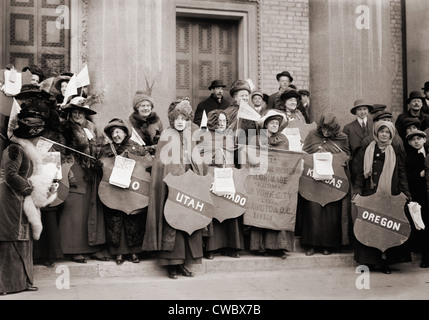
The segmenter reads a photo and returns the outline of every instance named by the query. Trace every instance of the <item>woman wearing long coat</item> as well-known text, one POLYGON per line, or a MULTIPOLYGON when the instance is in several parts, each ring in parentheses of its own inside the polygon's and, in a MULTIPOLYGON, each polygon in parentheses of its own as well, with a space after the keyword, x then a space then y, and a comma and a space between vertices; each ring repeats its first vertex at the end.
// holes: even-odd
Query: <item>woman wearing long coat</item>
MULTIPOLYGON (((325 255, 329 255, 333 250, 338 249, 343 245, 343 234, 348 232, 347 226, 343 225, 348 213, 344 208, 343 202, 347 198, 329 203, 323 207, 319 203, 299 197, 299 216, 301 239, 301 245, 307 249, 306 255, 313 255, 318 246, 325 255)), ((318 125, 318 128, 310 132, 305 141, 303 147, 303 151, 311 154, 319 152, 328 152, 334 154, 338 154, 343 152, 349 157, 348 141, 347 136, 340 131, 340 126, 335 115, 331 114, 321 115, 318 125)))
MULTIPOLYGON (((202 151, 202 157, 209 153, 211 157, 211 161, 210 166, 220 168, 227 167, 234 168, 234 154, 235 150, 234 141, 234 132, 228 128, 228 119, 226 113, 222 110, 218 109, 210 112, 208 116, 207 128, 209 129, 209 146, 205 145, 205 142, 198 144, 202 151)), ((241 215, 240 217, 227 219, 221 222, 214 218, 207 228, 207 233, 204 238, 204 249, 205 257, 210 260, 214 258, 215 254, 220 251, 223 254, 235 258, 240 258, 240 251, 244 249, 243 224, 241 215)))
POLYGON ((69 194, 63 205, 60 215, 59 224, 63 254, 72 256, 73 261, 80 263, 86 263, 89 257, 99 260, 108 261, 110 256, 105 252, 105 228, 102 204, 98 197, 98 187, 102 177, 102 164, 99 160, 105 139, 94 124, 89 120, 89 116, 96 114, 86 103, 86 99, 78 96, 73 98, 64 110, 67 115, 67 119, 63 124, 62 130, 67 142, 67 146, 78 152, 70 151, 68 160, 72 165, 70 170, 73 174, 73 179, 70 183, 70 189, 69 194))
MULTIPOLYGON (((135 263, 139 263, 139 259, 138 255, 142 252, 142 246, 145 229, 147 208, 141 210, 135 211, 131 214, 127 214, 123 211, 117 210, 104 206, 104 215, 106 227, 106 240, 109 248, 110 254, 116 256, 116 264, 121 265, 124 261, 125 256, 128 255, 131 262, 135 263)), ((144 147, 131 140, 132 129, 130 125, 122 120, 115 118, 110 121, 104 128, 104 132, 111 142, 105 145, 102 152, 104 157, 112 157, 119 156, 128 157, 128 154, 140 156, 145 156, 147 152, 144 147)))
MULTIPOLYGON (((355 170, 356 174, 355 193, 364 196, 368 196, 386 189, 390 190, 392 195, 399 195, 402 191, 410 200, 411 196, 409 190, 406 172, 404 165, 405 161, 404 156, 400 149, 397 145, 391 144, 396 131, 393 122, 383 121, 379 121, 374 124, 373 131, 374 140, 359 152, 355 170), (383 141, 381 132, 387 129, 390 136, 387 141, 383 141), (384 178, 386 186, 381 183, 384 171, 392 176, 384 178), (392 172, 390 172, 385 168, 391 168, 392 172)), ((354 246, 354 252, 355 260, 359 263, 364 264, 371 268, 381 267, 383 273, 390 274, 391 270, 389 264, 411 261, 411 256, 406 243, 386 250, 384 259, 381 249, 367 246, 357 241, 354 246)))
POLYGON ((201 263, 203 255, 203 251, 202 234, 201 230, 196 230, 190 235, 183 231, 171 227, 167 222, 164 216, 164 208, 168 195, 168 187, 163 180, 169 173, 175 176, 179 176, 186 173, 188 170, 192 170, 199 175, 206 175, 208 171, 205 163, 197 164, 193 159, 194 151, 192 154, 190 164, 183 162, 183 151, 187 150, 187 146, 191 145, 191 150, 195 150, 196 146, 196 141, 188 141, 189 133, 184 131, 190 130, 192 134, 195 130, 199 130, 199 127, 192 123, 192 108, 188 101, 175 102, 170 105, 168 115, 170 123, 170 127, 163 131, 158 144, 151 172, 151 185, 145 236, 142 247, 144 251, 159 251, 158 256, 161 266, 167 267, 169 278, 176 279, 179 274, 190 277, 194 275, 184 265, 201 263), (180 163, 171 163, 161 157, 163 148, 169 144, 174 143, 175 150, 180 150, 180 163), (169 141, 172 137, 173 142, 169 141))
POLYGON ((42 115, 43 109, 32 106, 32 110, 22 110, 18 116, 19 120, 18 128, 13 131, 12 143, 4 150, 1 161, 0 192, 0 295, 25 291, 35 291, 39 289, 33 286, 33 239, 38 240, 42 227, 41 221, 37 222, 37 231, 36 226, 29 217, 29 211, 27 201, 31 196, 36 187, 31 181, 31 178, 41 163, 41 153, 36 147, 38 138, 43 135, 45 124, 42 115))

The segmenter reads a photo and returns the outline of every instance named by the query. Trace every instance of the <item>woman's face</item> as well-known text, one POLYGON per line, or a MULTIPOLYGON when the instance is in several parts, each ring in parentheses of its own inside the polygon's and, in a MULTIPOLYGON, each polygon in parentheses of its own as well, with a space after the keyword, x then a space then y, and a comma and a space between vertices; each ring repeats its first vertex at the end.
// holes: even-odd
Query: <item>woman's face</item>
POLYGON ((261 96, 257 95, 255 95, 252 100, 253 103, 255 107, 258 107, 262 105, 263 100, 261 96))
POLYGON ((127 136, 127 135, 124 130, 118 127, 114 128, 113 128, 111 132, 111 137, 114 143, 119 144, 121 144, 127 136))
POLYGON ((71 117, 72 121, 73 121, 81 125, 84 123, 86 117, 85 116, 85 112, 84 112, 80 110, 76 109, 71 111, 71 117))
POLYGON ((387 127, 382 127, 378 130, 377 135, 377 136, 379 140, 381 143, 385 143, 392 139, 391 134, 387 127))
POLYGON ((145 100, 146 101, 142 101, 137 107, 137 109, 139 113, 142 117, 147 117, 151 114, 152 110, 152 106, 150 102, 145 100))
POLYGON ((322 127, 321 131, 322 131, 323 136, 326 138, 328 138, 332 136, 332 130, 330 128, 326 127, 322 127))
POLYGON ((291 110, 295 110, 297 106, 298 102, 299 101, 295 98, 291 98, 287 100, 286 99, 285 105, 287 109, 291 110))
POLYGON ((240 90, 233 96, 239 105, 242 100, 247 103, 249 102, 249 92, 246 90, 240 90))
POLYGON ((184 115, 183 114, 179 114, 174 121, 174 128, 178 131, 183 131, 186 127, 187 121, 184 115))
POLYGON ((273 120, 268 121, 267 125, 267 129, 269 133, 274 134, 278 132, 280 124, 279 120, 275 119, 271 119, 273 120))
POLYGON ((221 131, 224 131, 226 129, 227 123, 226 115, 222 113, 219 116, 218 123, 218 127, 217 129, 221 131))
POLYGON ((61 92, 64 97, 67 89, 68 83, 68 82, 63 81, 61 84, 61 92))

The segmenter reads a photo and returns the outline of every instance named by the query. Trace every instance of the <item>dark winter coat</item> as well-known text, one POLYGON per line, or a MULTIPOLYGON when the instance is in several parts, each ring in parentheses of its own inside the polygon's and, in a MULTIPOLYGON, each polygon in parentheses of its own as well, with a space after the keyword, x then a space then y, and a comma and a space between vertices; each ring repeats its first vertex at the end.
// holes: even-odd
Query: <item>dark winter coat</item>
POLYGON ((163 130, 163 126, 161 121, 158 115, 153 111, 145 120, 141 116, 137 110, 130 115, 129 120, 132 126, 143 140, 146 146, 152 146, 157 145, 160 136, 163 130))
POLYGON ((193 122, 197 125, 200 126, 204 111, 205 111, 207 116, 211 111, 219 109, 220 110, 224 110, 228 108, 231 104, 231 101, 222 97, 220 104, 217 98, 213 93, 210 97, 203 101, 199 103, 196 109, 193 122))

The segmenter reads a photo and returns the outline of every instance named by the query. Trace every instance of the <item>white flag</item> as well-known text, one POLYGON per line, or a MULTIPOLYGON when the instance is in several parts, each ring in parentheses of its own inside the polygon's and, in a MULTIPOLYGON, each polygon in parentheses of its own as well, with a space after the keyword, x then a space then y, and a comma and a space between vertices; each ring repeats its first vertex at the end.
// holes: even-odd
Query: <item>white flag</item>
POLYGON ((68 83, 67 88, 65 94, 64 100, 62 104, 63 106, 66 105, 69 97, 73 96, 78 94, 77 89, 77 78, 75 74, 74 74, 68 83))
POLYGON ((139 135, 133 127, 132 130, 132 134, 130 140, 131 140, 137 143, 142 146, 145 146, 146 145, 142 138, 139 135))
POLYGON ((13 102, 12 106, 9 120, 8 124, 8 128, 7 133, 9 139, 11 139, 13 136, 13 131, 18 128, 18 114, 20 113, 21 109, 20 105, 19 104, 16 100, 17 99, 13 98, 13 102))
POLYGON ((262 116, 247 103, 245 101, 241 100, 239 110, 237 116, 237 118, 246 119, 256 121, 258 121, 261 117, 262 116))
POLYGON ((204 109, 203 114, 200 127, 201 129, 206 128, 207 128, 207 124, 208 120, 207 115, 205 110, 204 109))
POLYGON ((90 85, 90 81, 88 69, 87 65, 86 65, 77 76, 76 85, 77 83, 76 87, 79 88, 84 87, 90 85))

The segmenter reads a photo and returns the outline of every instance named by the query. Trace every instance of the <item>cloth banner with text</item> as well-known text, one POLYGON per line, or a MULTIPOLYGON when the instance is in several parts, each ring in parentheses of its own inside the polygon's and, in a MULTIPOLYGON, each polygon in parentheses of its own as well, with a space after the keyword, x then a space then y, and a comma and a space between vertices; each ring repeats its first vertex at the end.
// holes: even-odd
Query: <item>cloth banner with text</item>
POLYGON ((198 175, 189 169, 185 174, 178 176, 174 176, 170 173, 164 178, 164 182, 168 185, 168 198, 164 207, 164 216, 168 224, 174 228, 186 232, 190 235, 197 230, 203 229, 212 221, 214 214, 214 207, 210 192, 210 188, 213 182, 213 176, 210 174, 203 176, 198 175))
POLYGON ((365 197, 358 195, 354 198, 353 203, 357 208, 357 215, 353 229, 356 239, 364 245, 377 248, 383 252, 392 247, 398 246, 407 241, 411 233, 411 227, 409 221, 406 216, 404 211, 406 202, 406 196, 402 194, 394 196, 378 192, 370 196, 365 197))
POLYGON ((252 174, 247 176, 245 185, 248 202, 247 210, 244 214, 244 224, 246 225, 275 230, 280 230, 295 231, 295 225, 299 183, 303 168, 302 163, 303 154, 294 152, 275 150, 261 151, 261 153, 266 152, 268 159, 268 168, 264 174, 252 174))
POLYGON ((149 172, 146 169, 152 165, 153 158, 150 156, 138 156, 129 154, 129 158, 135 160, 136 164, 131 177, 129 188, 123 188, 113 185, 109 182, 115 163, 115 157, 104 157, 100 159, 103 164, 103 177, 100 183, 98 194, 103 204, 112 209, 122 211, 129 215, 147 207, 149 202, 150 181, 151 177, 149 172))
POLYGON ((317 180, 313 178, 314 171, 313 154, 308 154, 304 155, 304 169, 299 184, 299 192, 301 196, 310 201, 316 202, 323 206, 329 203, 338 201, 344 198, 347 194, 349 190, 349 181, 345 169, 346 161, 348 160, 348 156, 344 153, 337 154, 333 154, 332 164, 334 173, 333 178, 328 180, 317 180))

